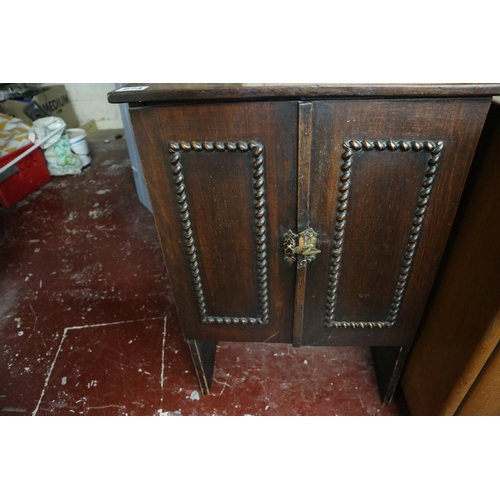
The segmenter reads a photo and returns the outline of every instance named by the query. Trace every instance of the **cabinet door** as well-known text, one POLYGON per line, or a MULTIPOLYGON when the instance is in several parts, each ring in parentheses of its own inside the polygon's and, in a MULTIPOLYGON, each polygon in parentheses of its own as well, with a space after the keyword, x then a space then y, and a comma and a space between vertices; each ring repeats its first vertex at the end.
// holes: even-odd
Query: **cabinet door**
POLYGON ((211 104, 136 108, 131 113, 154 215, 185 338, 205 340, 291 342, 294 282, 295 275, 284 262, 280 246, 284 228, 296 226, 297 103, 292 102, 211 104))
POLYGON ((489 104, 489 100, 434 100, 417 99, 409 100, 324 101, 313 103, 311 128, 309 224, 317 231, 321 253, 308 265, 304 299, 303 344, 344 345, 389 345, 406 346, 410 344, 421 316, 448 236, 463 186, 489 104))

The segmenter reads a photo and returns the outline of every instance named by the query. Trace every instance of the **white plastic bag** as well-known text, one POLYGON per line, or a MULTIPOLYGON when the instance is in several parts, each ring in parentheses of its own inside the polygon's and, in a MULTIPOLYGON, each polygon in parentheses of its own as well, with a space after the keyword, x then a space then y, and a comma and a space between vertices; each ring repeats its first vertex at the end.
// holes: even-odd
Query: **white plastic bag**
POLYGON ((42 146, 49 171, 52 176, 61 176, 80 173, 82 169, 82 161, 78 156, 72 152, 69 139, 65 132, 66 123, 61 118, 55 117, 48 117, 38 119, 33 122, 33 130, 35 133, 38 141, 42 140, 49 135, 54 133, 58 128, 61 132, 56 132, 54 136, 47 140, 42 146))
POLYGON ((44 117, 46 118, 41 118, 34 121, 32 127, 33 132, 36 134, 36 141, 42 141, 46 137, 54 132, 55 130, 60 129, 59 133, 55 133, 55 135, 43 144, 42 149, 46 149, 54 145, 61 137, 65 130, 66 125, 63 119, 56 117, 44 117))

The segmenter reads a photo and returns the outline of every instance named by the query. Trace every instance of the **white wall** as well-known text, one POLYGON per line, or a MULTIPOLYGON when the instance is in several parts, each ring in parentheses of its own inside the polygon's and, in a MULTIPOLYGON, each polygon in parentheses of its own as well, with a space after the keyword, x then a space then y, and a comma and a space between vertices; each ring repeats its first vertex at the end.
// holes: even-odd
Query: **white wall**
MULTIPOLYGON (((94 118, 98 129, 114 129, 123 128, 123 125, 118 104, 109 104, 107 101, 107 93, 115 88, 115 84, 111 83, 64 83, 70 100, 74 109, 80 124, 87 122, 94 118)), ((56 85, 56 83, 51 83, 42 85, 56 85)))

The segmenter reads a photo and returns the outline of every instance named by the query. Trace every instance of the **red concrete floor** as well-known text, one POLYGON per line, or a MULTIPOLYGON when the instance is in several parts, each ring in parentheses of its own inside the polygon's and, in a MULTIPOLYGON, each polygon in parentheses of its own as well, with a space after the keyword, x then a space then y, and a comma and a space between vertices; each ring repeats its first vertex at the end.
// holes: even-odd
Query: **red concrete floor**
POLYGON ((188 349, 183 340, 152 216, 138 201, 124 139, 114 140, 114 132, 100 132, 89 138, 94 161, 81 175, 52 179, 50 183, 10 209, 0 209, 0 224, 6 234, 0 241, 0 415, 408 415, 403 398, 399 393, 390 406, 381 406, 369 350, 364 348, 301 347, 297 349, 287 345, 222 343, 218 349, 212 394, 204 397, 200 393, 188 349))

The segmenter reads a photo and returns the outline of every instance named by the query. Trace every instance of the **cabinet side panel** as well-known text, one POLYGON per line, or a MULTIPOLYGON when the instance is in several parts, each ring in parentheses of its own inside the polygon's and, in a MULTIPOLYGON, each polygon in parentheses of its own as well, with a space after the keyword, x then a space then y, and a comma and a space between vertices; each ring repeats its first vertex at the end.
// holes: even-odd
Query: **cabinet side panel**
MULTIPOLYGON (((500 199, 500 105, 494 103, 488 115, 464 192, 451 237, 426 312, 410 354, 402 381, 402 385, 409 408, 414 415, 452 415, 456 413, 479 411, 489 414, 495 411, 494 405, 499 401, 499 386, 489 393, 491 401, 488 407, 482 405, 487 402, 482 396, 488 393, 478 387, 492 387, 486 378, 476 389, 473 384, 483 376, 482 371, 500 342, 500 199), (464 399, 468 401, 467 405, 457 411, 464 399)), ((487 369, 490 376, 496 373, 487 369)))
POLYGON ((131 114, 158 231, 185 338, 208 340, 290 342, 292 329, 294 274, 281 258, 280 239, 285 227, 296 227, 297 103, 219 104, 137 108, 131 114))

